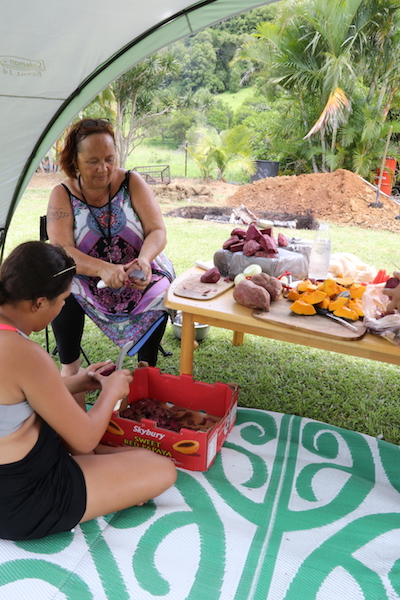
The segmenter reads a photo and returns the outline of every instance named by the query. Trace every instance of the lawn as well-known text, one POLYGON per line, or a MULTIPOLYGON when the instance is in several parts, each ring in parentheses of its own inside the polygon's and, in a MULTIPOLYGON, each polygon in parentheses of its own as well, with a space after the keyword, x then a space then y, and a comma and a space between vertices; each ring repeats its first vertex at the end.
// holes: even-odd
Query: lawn
MULTIPOLYGON (((238 383, 240 387, 239 401, 242 406, 258 408, 308 417, 375 436, 381 436, 388 441, 399 444, 400 407, 396 397, 400 394, 399 368, 395 366, 247 335, 243 346, 235 347, 231 345, 232 333, 212 327, 208 336, 195 351, 194 378, 211 383, 216 381, 238 383)), ((232 226, 202 221, 166 217, 168 243, 167 252, 179 274, 191 267, 196 259, 209 260, 229 235, 232 226)), ((384 231, 374 231, 331 225, 332 250, 350 252, 377 268, 392 270, 392 261, 399 263, 398 236, 384 231)), ((39 216, 45 213, 50 189, 32 189, 28 187, 16 211, 6 243, 6 255, 16 244, 29 239, 39 239, 39 216)), ((84 346, 92 361, 118 358, 118 349, 87 319, 85 329, 84 346)), ((180 343, 173 334, 169 325, 163 340, 163 347, 174 354, 168 357, 160 356, 158 366, 164 372, 179 374, 179 361, 180 343)), ((313 232, 296 230, 298 237, 312 237, 313 232)), ((44 345, 44 333, 33 334, 34 339, 44 345)), ((135 359, 128 359, 127 366, 134 365, 135 359)), ((281 229, 288 235, 294 232, 281 229)))

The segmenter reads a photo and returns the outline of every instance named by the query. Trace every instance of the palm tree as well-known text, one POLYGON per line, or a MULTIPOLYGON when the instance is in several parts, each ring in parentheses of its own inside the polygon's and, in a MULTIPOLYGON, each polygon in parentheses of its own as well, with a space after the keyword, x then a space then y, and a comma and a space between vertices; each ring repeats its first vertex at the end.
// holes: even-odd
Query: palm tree
POLYGON ((206 172, 209 176, 213 168, 217 167, 217 179, 221 180, 228 168, 235 170, 242 170, 247 173, 251 174, 255 172, 255 163, 251 156, 251 142, 252 132, 244 126, 241 125, 218 133, 215 128, 204 128, 198 132, 198 138, 194 148, 188 149, 191 155, 202 170, 203 177, 206 172))
POLYGON ((338 168, 344 156, 343 149, 338 139, 349 122, 356 88, 366 84, 366 93, 374 104, 381 122, 385 118, 398 87, 400 65, 398 45, 393 49, 393 42, 399 34, 398 20, 400 0, 304 0, 284 3, 280 14, 276 21, 259 24, 255 35, 242 48, 234 60, 253 60, 268 84, 287 91, 292 98, 301 108, 304 136, 309 145, 309 155, 314 171, 318 170, 317 156, 319 156, 322 170, 338 168))

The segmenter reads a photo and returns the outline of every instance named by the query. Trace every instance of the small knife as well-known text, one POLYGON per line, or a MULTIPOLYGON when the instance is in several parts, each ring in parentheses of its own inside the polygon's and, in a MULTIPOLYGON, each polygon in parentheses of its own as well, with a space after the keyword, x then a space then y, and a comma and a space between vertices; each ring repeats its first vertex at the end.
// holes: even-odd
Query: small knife
POLYGON ((314 305, 314 307, 318 314, 322 315, 320 316, 325 316, 332 319, 342 325, 350 329, 355 332, 359 332, 358 328, 345 320, 339 317, 338 317, 325 309, 323 309, 314 305))

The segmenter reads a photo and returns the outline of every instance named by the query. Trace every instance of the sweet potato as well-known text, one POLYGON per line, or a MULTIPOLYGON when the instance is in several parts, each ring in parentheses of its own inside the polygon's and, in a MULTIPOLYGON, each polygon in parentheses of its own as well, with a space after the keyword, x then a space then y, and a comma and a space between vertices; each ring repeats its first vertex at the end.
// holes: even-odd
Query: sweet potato
POLYGON ((287 247, 289 244, 289 242, 287 238, 283 233, 279 233, 278 236, 277 243, 278 241, 278 246, 283 247, 287 247))
POLYGON ((259 243, 255 240, 249 240, 244 243, 243 250, 243 254, 246 256, 251 256, 255 254, 261 247, 259 243))
POLYGON ((225 241, 223 245, 223 249, 229 249, 231 245, 235 244, 235 243, 239 242, 240 239, 238 235, 233 235, 225 241))
POLYGON ((217 267, 213 267, 205 272, 200 278, 200 281, 204 283, 214 283, 218 282, 221 276, 219 271, 217 267))
POLYGON ((276 253, 278 252, 276 244, 274 239, 270 236, 266 234, 262 234, 259 240, 259 241, 261 248, 268 252, 272 253, 272 252, 276 253))
POLYGON ((254 240, 259 241, 260 238, 262 234, 261 233, 259 229, 252 223, 249 226, 246 234, 245 241, 254 240))
POLYGON ((281 281, 278 279, 265 273, 260 273, 253 276, 251 280, 255 284, 260 286, 267 290, 270 295, 271 301, 273 301, 277 299, 281 293, 283 288, 281 281))
POLYGON ((234 252, 242 251, 245 243, 244 240, 242 240, 230 246, 229 251, 234 252))
POLYGON ((254 283, 250 280, 245 279, 239 282, 235 287, 233 292, 233 296, 236 302, 253 309, 260 309, 264 311, 269 311, 270 305, 270 294, 262 287, 254 283))
POLYGON ((245 238, 247 231, 241 228, 234 228, 231 232, 230 236, 237 236, 240 238, 245 238))

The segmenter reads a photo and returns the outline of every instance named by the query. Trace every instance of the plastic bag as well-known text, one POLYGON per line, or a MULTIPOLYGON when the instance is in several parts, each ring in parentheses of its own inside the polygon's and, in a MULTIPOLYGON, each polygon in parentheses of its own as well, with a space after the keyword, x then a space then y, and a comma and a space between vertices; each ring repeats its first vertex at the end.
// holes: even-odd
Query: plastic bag
POLYGON ((395 313, 386 315, 387 306, 390 301, 389 297, 385 295, 381 292, 385 286, 385 282, 381 284, 368 284, 362 298, 362 307, 364 314, 364 322, 369 332, 380 336, 392 342, 397 346, 400 346, 400 314, 396 311, 395 313))
POLYGON ((261 267, 263 272, 271 276, 278 277, 282 275, 285 271, 289 271, 295 279, 302 279, 307 276, 308 268, 308 257, 301 253, 289 250, 286 248, 279 248, 278 253, 274 258, 257 257, 253 256, 247 257, 241 252, 232 253, 228 250, 221 249, 216 252, 213 259, 215 265, 219 270, 223 277, 228 277, 233 280, 237 274, 242 273, 245 268, 251 264, 257 264, 261 267))

